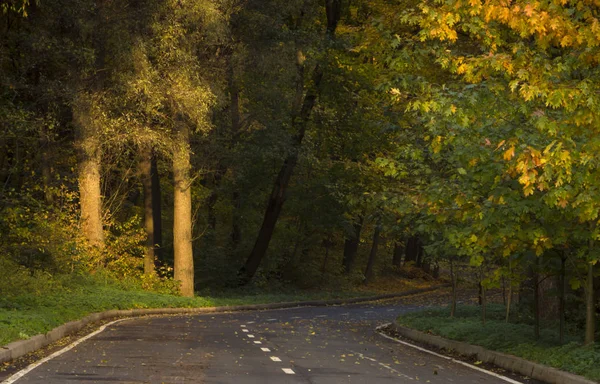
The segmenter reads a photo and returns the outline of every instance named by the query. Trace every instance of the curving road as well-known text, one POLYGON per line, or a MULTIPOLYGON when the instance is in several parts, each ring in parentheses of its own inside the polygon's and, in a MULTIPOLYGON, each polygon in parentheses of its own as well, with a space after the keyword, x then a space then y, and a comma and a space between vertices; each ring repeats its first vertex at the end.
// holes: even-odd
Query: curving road
POLYGON ((385 303, 333 307, 305 308, 251 312, 139 318, 126 320, 109 326, 102 332, 32 370, 16 381, 20 384, 33 383, 45 384, 82 383, 230 383, 234 384, 269 383, 316 383, 320 384, 359 383, 508 383, 504 379, 489 375, 386 339, 374 331, 376 326, 391 321, 402 312, 416 309, 391 301, 385 303))

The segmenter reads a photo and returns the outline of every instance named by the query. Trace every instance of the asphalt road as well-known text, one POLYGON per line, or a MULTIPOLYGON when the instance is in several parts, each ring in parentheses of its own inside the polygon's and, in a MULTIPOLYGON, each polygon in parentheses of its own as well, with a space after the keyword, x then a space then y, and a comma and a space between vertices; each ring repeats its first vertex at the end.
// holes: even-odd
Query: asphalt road
POLYGON ((135 318, 112 325, 102 332, 63 354, 39 366, 18 380, 18 384, 35 383, 43 384, 76 383, 230 383, 234 384, 271 383, 313 383, 317 384, 360 383, 507 383, 501 379, 417 350, 384 338, 375 332, 375 326, 391 321, 400 313, 415 308, 389 301, 384 304, 359 305, 181 316, 135 318))

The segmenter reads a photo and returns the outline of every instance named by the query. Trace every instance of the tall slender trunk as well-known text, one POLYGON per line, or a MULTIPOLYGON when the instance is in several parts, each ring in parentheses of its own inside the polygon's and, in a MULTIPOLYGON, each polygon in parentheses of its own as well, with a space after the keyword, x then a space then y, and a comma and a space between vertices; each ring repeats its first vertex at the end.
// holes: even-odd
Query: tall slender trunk
POLYGON ((343 263, 344 271, 347 275, 351 272, 358 249, 360 242, 360 237, 363 224, 363 218, 364 217, 360 216, 358 221, 353 224, 353 232, 350 236, 346 238, 344 246, 343 263))
POLYGON ((154 225, 155 221, 154 207, 152 185, 152 149, 150 145, 143 145, 139 147, 140 155, 140 163, 139 165, 142 184, 144 205, 144 227, 146 234, 144 261, 144 273, 152 276, 155 272, 155 262, 156 256, 155 251, 156 247, 155 240, 155 229, 154 225))
POLYGON ((454 269, 454 259, 452 256, 450 259, 450 265, 451 285, 452 289, 451 306, 450 317, 454 317, 456 313, 457 297, 457 277, 456 272, 454 269))
POLYGON ((393 265, 399 267, 401 266, 402 258, 403 251, 402 244, 398 242, 396 242, 394 246, 393 255, 393 265))
POLYGON ((232 203, 233 207, 232 224, 231 239, 232 247, 235 251, 239 245, 242 239, 242 235, 240 223, 240 216, 239 212, 240 208, 240 196, 239 192, 235 191, 232 194, 232 203))
MULTIPOLYGON (((230 146, 231 151, 235 148, 241 127, 239 96, 240 91, 235 78, 235 69, 231 57, 228 66, 228 82, 230 98, 231 135, 230 146)), ((234 181, 234 189, 231 196, 232 206, 232 215, 231 240, 232 248, 235 250, 241 242, 240 212, 240 197, 235 180, 236 175, 234 170, 232 174, 234 181)))
POLYGON ((510 258, 508 262, 509 263, 508 268, 509 266, 508 286, 508 290, 506 306, 505 318, 505 322, 509 323, 512 300, 512 264, 510 258))
POLYGON ((484 275, 484 267, 483 264, 480 268, 479 284, 480 288, 481 313, 482 320, 482 324, 485 325, 486 324, 487 316, 487 305, 486 288, 483 283, 484 275))
POLYGON ((586 322, 585 339, 584 344, 587 345, 595 343, 595 326, 596 318, 595 314, 596 308, 595 310, 594 279, 594 265, 589 262, 587 275, 585 292, 586 300, 586 322))
POLYGON ((192 244, 192 214, 190 169, 189 128, 186 123, 178 122, 175 146, 173 156, 174 198, 174 217, 173 232, 174 264, 174 279, 181 282, 181 286, 180 290, 182 295, 190 297, 194 295, 194 266, 192 244))
POLYGON ((534 336, 536 340, 540 338, 540 308, 539 275, 539 259, 540 258, 536 257, 536 261, 535 270, 533 274, 533 280, 534 298, 533 306, 534 312, 534 336))
MULTIPOLYGON (((256 272, 265 254, 271 239, 277 221, 281 212, 286 196, 288 185, 298 160, 299 150, 306 132, 309 119, 319 93, 323 72, 321 65, 317 64, 312 73, 311 86, 302 100, 301 107, 292 112, 292 125, 297 133, 294 138, 291 154, 287 156, 274 184, 260 230, 253 248, 244 266, 239 272, 239 280, 242 285, 249 282, 256 272)), ((340 13, 341 0, 327 0, 325 4, 327 19, 327 38, 333 39, 340 13)), ((298 48, 297 60, 298 76, 303 85, 304 56, 298 48)), ((301 89, 297 81, 297 91, 301 89)))
POLYGON ((418 263, 421 245, 418 235, 413 235, 407 240, 405 250, 405 264, 410 261, 418 263))
POLYGON ((78 177, 81 220, 81 227, 82 233, 89 244, 98 248, 104 248, 104 237, 102 221, 102 204, 100 171, 101 155, 101 149, 98 129, 90 115, 90 102, 81 98, 74 103, 73 112, 73 122, 76 128, 76 143, 78 159, 78 177))
POLYGON ((298 160, 298 152, 304 137, 311 112, 315 104, 317 96, 317 91, 322 78, 322 72, 318 64, 314 70, 313 79, 314 89, 308 92, 304 99, 300 114, 294 120, 294 124, 297 128, 297 134, 294 140, 292 153, 286 158, 275 181, 264 216, 263 221, 253 248, 244 266, 239 273, 239 280, 242 285, 248 283, 252 278, 256 272, 266 252, 285 200, 289 183, 298 160))
POLYGON ((559 280, 558 284, 559 292, 559 340, 562 345, 564 341, 565 321, 565 303, 566 265, 566 258, 564 254, 561 257, 561 266, 559 280))
POLYGON ((374 265, 375 265, 380 237, 381 225, 378 223, 375 227, 373 237, 372 245, 367 265, 365 272, 365 285, 371 282, 373 278, 374 272, 374 265))

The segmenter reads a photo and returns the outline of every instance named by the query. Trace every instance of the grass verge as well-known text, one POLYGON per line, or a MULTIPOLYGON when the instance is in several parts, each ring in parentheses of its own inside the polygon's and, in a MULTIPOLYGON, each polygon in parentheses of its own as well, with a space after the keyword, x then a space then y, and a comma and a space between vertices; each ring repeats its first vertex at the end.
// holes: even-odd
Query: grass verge
MULTIPOLYGON (((47 332, 56 327, 67 322, 80 319, 91 313, 114 309, 153 308, 183 308, 221 306, 314 300, 321 300, 373 296, 383 292, 378 288, 342 291, 300 291, 291 289, 282 291, 271 292, 254 288, 246 288, 242 290, 214 291, 205 291, 193 298, 186 298, 165 294, 154 293, 135 288, 102 281, 88 277, 81 277, 71 280, 67 283, 41 294, 28 293, 8 298, 0 296, 0 346, 11 342, 47 332)), ((395 286, 395 292, 424 287, 420 282, 406 282, 395 286)))
POLYGON ((584 376, 589 379, 600 382, 600 345, 590 346, 582 346, 580 337, 568 336, 565 344, 559 345, 557 331, 549 329, 542 329, 540 340, 535 340, 532 326, 528 324, 504 322, 504 313, 505 307, 501 305, 489 305, 487 312, 487 320, 484 326, 481 321, 479 306, 468 306, 458 307, 455 319, 449 318, 449 309, 445 308, 428 309, 423 311, 404 314, 397 319, 397 324, 450 339, 481 346, 488 349, 506 353, 576 374, 584 376))

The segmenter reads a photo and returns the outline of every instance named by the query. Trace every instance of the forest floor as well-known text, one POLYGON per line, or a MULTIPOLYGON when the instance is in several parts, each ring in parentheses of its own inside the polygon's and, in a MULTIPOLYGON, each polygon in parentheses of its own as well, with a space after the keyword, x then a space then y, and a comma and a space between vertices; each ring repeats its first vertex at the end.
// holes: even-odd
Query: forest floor
MULTIPOLYGON (((449 289, 444 292, 436 291, 436 295, 428 295, 427 300, 428 304, 433 306, 422 311, 402 314, 397 320, 397 324, 454 340, 461 341, 520 357, 565 371, 584 376, 592 380, 600 382, 600 346, 582 346, 582 332, 571 327, 563 345, 559 341, 558 330, 555 324, 543 324, 539 339, 534 338, 534 328, 529 317, 513 311, 509 324, 505 322, 505 307, 502 303, 502 294, 499 290, 493 294, 493 303, 487 306, 485 325, 481 319, 481 307, 477 305, 477 290, 465 290, 459 299, 456 316, 451 319, 449 315, 449 289)), ((415 297, 405 298, 414 301, 415 297)))
POLYGON ((195 298, 186 298, 134 289, 129 289, 110 283, 104 283, 91 279, 37 294, 29 293, 13 297, 0 297, 0 346, 47 332, 54 328, 67 322, 80 319, 91 313, 116 309, 180 307, 185 308, 223 306, 316 300, 323 300, 372 296, 384 293, 393 293, 439 285, 441 281, 417 279, 411 280, 399 278, 386 277, 372 284, 344 290, 301 290, 293 289, 277 290, 245 289, 199 292, 195 298))

